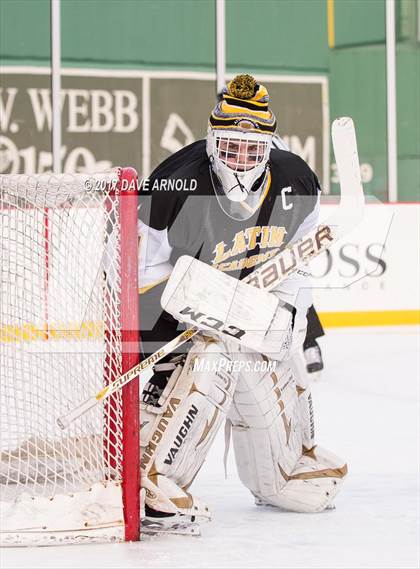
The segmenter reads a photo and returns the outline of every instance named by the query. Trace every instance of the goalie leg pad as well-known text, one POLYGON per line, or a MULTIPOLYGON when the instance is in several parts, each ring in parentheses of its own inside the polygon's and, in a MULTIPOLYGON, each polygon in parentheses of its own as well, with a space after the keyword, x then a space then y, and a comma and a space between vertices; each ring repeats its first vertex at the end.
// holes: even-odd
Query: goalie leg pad
MULTIPOLYGON (((338 457, 318 447, 306 448, 305 444, 312 442, 311 417, 308 408, 308 391, 297 385, 291 369, 287 363, 283 363, 273 372, 257 376, 249 373, 241 374, 228 417, 232 424, 232 435, 238 472, 242 482, 260 502, 298 512, 316 512, 321 511, 331 504, 340 487, 347 472, 347 466, 338 457), (306 404, 300 401, 303 394, 306 398, 306 404)), ((249 357, 262 357, 248 353, 249 357)))
POLYGON ((187 490, 201 467, 230 405, 238 377, 238 372, 231 371, 228 365, 224 365, 225 360, 231 360, 227 344, 197 336, 183 366, 177 365, 170 377, 168 383, 157 403, 161 406, 142 404, 142 423, 141 428, 142 452, 141 469, 146 496, 146 504, 156 510, 169 513, 181 512, 190 515, 206 515, 206 509, 197 503, 187 490), (197 370, 197 361, 201 361, 201 368, 197 370))
POLYGON ((286 478, 286 483, 279 495, 266 501, 272 505, 277 506, 296 512, 307 513, 321 512, 331 505, 340 489, 347 473, 347 466, 342 459, 318 445, 311 449, 305 450, 290 475, 282 471, 282 476, 286 478))
MULTIPOLYGON (((255 495, 268 497, 279 495, 285 483, 279 469, 279 465, 288 472, 292 470, 301 454, 302 444, 298 400, 294 379, 289 366, 285 362, 276 366, 275 372, 271 371, 261 374, 244 373, 240 376, 228 418, 232 425, 232 436, 238 472, 242 482, 255 495)), ((263 358, 258 354, 248 354, 249 358, 263 358)))

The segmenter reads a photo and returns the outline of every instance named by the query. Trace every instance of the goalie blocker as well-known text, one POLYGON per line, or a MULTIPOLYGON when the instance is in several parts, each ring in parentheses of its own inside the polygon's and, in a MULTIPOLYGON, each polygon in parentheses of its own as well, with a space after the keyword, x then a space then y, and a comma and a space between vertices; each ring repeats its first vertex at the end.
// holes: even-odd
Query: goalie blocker
POLYGON ((242 347, 265 354, 277 360, 283 360, 288 354, 292 345, 297 343, 306 329, 306 312, 311 303, 310 295, 305 287, 306 279, 300 275, 295 275, 277 286, 272 292, 255 288, 243 281, 238 280, 192 257, 186 255, 179 258, 175 265, 161 298, 161 307, 177 319, 189 325, 195 325, 222 338, 238 344, 242 347))

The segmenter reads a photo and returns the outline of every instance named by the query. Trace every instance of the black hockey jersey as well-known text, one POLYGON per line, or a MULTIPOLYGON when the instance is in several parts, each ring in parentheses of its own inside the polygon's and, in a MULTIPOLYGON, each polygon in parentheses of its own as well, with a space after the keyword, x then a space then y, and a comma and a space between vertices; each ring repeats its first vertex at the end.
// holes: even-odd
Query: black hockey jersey
MULTIPOLYGON (((307 232, 315 216, 310 217, 318 204, 319 184, 315 175, 303 160, 290 152, 273 149, 270 156, 270 180, 267 192, 259 208, 246 220, 233 219, 223 211, 215 195, 210 174, 210 167, 205 148, 205 141, 198 141, 171 156, 158 167, 144 185, 140 196, 139 217, 144 232, 149 228, 160 233, 162 246, 166 241, 170 255, 169 259, 172 265, 181 254, 188 254, 236 277, 242 278, 254 268, 276 253, 288 242, 295 237, 302 225, 307 232), (180 181, 177 187, 171 181, 180 181)), ((162 259, 153 259, 156 248, 143 250, 143 266, 148 269, 162 259)), ((143 286, 153 285, 153 282, 143 282, 143 286)), ((156 275, 158 280, 164 275, 156 275)))
POLYGON ((303 160, 291 152, 272 148, 270 155, 267 188, 256 211, 247 218, 239 220, 231 217, 223 210, 215 194, 205 140, 200 140, 182 149, 168 158, 157 167, 148 180, 143 182, 139 197, 139 221, 140 263, 139 284, 142 295, 141 314, 143 338, 150 336, 144 331, 154 329, 153 339, 168 340, 175 335, 177 322, 164 313, 159 320, 156 314, 163 312, 158 307, 160 296, 173 266, 179 256, 187 254, 197 258, 237 278, 242 278, 258 266, 279 252, 287 243, 300 237, 314 227, 317 222, 320 190, 317 177, 303 160), (167 327, 170 322, 172 330, 168 335, 167 327))

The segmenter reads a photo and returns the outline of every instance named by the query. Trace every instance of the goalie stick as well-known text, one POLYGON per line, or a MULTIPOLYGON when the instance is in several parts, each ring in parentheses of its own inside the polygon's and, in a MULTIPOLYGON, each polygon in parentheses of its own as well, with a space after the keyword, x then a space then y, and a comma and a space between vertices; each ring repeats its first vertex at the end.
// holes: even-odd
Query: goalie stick
MULTIPOLYGON (((332 127, 332 139, 340 183, 341 194, 339 207, 321 226, 310 232, 297 242, 290 244, 281 252, 263 264, 244 279, 244 282, 256 287, 271 290, 288 277, 329 247, 358 224, 363 216, 364 195, 360 175, 360 169, 354 125, 352 119, 347 116, 334 120, 332 127)), ((199 332, 199 328, 193 327, 183 332, 156 352, 119 377, 115 381, 56 420, 59 426, 64 430, 77 418, 139 376, 150 377, 153 365, 172 352, 199 332)))

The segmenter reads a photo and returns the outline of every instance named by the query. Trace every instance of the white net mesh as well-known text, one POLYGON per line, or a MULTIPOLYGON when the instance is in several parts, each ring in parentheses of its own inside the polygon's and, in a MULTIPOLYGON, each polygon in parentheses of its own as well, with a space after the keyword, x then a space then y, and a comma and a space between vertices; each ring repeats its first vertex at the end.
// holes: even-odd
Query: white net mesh
POLYGON ((80 175, 0 176, 0 299, 0 338, 1 404, 0 425, 1 447, 0 474, 1 502, 17 500, 24 492, 36 497, 87 491, 96 483, 117 483, 121 480, 122 450, 122 411, 120 394, 115 395, 80 418, 63 432, 56 424, 57 418, 86 398, 94 394, 121 373, 119 199, 115 191, 118 175, 117 171, 94 176, 80 175))

